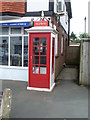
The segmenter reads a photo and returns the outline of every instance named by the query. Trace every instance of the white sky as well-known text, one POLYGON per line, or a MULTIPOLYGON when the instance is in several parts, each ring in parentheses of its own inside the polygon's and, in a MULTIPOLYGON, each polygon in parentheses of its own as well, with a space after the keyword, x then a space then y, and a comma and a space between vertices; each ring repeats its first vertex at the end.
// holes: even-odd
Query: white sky
POLYGON ((81 33, 84 33, 85 30, 84 29, 85 24, 84 23, 84 19, 86 15, 86 24, 87 22, 86 30, 87 34, 88 32, 88 3, 90 0, 71 0, 72 14, 71 24, 70 28, 71 26, 70 33, 73 31, 77 36, 81 33))

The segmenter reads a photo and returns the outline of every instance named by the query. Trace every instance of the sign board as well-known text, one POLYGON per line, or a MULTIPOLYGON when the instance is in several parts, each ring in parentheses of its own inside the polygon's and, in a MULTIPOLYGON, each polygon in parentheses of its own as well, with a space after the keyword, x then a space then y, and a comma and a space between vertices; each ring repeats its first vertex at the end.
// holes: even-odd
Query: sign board
POLYGON ((42 21, 34 21, 34 27, 37 26, 48 26, 48 21, 40 20, 42 21))
POLYGON ((9 22, 7 23, 0 23, 0 26, 4 27, 5 25, 5 27, 8 26, 6 27, 11 26, 24 27, 29 27, 30 26, 30 22, 9 22))

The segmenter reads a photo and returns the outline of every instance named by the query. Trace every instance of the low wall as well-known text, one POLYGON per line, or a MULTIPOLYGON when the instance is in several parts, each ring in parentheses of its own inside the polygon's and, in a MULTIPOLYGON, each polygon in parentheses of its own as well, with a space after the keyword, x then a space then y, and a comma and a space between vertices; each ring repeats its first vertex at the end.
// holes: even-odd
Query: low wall
POLYGON ((83 85, 90 85, 89 79, 90 73, 90 49, 89 51, 90 47, 90 40, 83 40, 81 44, 80 57, 80 76, 79 74, 80 78, 79 79, 79 83, 83 85))
POLYGON ((66 64, 69 65, 79 65, 80 61, 80 46, 68 46, 67 51, 66 60, 66 64))
POLYGON ((88 83, 90 86, 90 42, 88 42, 88 83))

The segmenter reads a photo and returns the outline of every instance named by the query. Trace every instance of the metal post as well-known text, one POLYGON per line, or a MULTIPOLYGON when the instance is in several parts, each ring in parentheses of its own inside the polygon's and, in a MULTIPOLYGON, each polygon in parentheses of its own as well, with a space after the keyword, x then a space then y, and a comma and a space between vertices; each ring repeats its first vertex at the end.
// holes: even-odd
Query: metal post
POLYGON ((84 18, 85 24, 85 29, 84 27, 85 31, 84 31, 86 34, 86 17, 84 18))

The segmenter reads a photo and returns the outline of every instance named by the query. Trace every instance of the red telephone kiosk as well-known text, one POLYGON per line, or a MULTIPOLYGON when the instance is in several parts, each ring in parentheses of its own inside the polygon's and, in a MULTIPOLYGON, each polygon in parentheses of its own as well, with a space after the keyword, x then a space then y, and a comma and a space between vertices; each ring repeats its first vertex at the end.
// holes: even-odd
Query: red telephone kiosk
POLYGON ((29 32, 29 78, 28 85, 27 89, 30 90, 47 91, 51 92, 55 85, 54 79, 55 77, 55 36, 57 33, 58 32, 49 26, 48 25, 48 21, 41 20, 43 21, 34 22, 34 27, 33 27, 29 29, 27 29, 27 32, 29 32))

